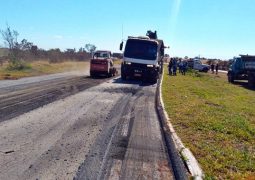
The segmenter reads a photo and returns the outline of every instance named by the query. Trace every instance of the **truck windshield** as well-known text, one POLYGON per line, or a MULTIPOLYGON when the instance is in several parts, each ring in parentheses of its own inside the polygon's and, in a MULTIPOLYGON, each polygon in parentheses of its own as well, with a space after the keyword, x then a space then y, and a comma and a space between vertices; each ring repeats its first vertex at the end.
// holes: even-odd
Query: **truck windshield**
POLYGON ((125 57, 130 58, 140 59, 147 60, 155 60, 157 56, 157 43, 149 41, 143 40, 129 39, 126 44, 126 46, 124 54, 125 57))

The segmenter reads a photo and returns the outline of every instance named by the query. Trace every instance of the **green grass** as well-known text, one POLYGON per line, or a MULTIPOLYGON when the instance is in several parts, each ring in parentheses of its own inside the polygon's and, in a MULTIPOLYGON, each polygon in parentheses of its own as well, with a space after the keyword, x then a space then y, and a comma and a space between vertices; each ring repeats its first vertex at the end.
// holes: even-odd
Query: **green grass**
POLYGON ((50 63, 47 61, 35 61, 28 64, 26 66, 30 68, 26 68, 21 70, 9 70, 8 68, 8 64, 4 64, 3 66, 0 66, 0 80, 7 79, 18 79, 24 77, 36 76, 40 75, 57 73, 61 72, 74 71, 83 71, 85 72, 86 67, 90 66, 89 65, 89 62, 84 62, 68 61, 60 63, 50 63))
POLYGON ((163 82, 162 89, 165 106, 175 130, 184 143, 193 153, 199 162, 206 176, 206 179, 255 179, 255 91, 236 85, 229 84, 223 76, 217 76, 209 74, 194 72, 190 72, 185 76, 169 76, 165 72, 163 82))

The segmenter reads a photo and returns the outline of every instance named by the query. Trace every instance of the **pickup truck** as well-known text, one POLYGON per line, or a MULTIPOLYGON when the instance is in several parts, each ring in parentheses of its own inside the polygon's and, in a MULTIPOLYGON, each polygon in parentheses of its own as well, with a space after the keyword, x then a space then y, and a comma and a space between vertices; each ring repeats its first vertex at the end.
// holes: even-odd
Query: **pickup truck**
POLYGON ((210 70, 210 66, 206 64, 203 64, 199 58, 194 58, 193 63, 193 69, 197 70, 201 72, 208 72, 210 70))
POLYGON ((111 52, 109 51, 96 51, 93 55, 93 56, 90 62, 90 76, 93 77, 101 75, 106 75, 107 77, 111 77, 116 75, 118 73, 115 67, 114 68, 113 60, 111 56, 111 52))
POLYGON ((250 86, 254 86, 255 84, 255 56, 247 55, 240 55, 240 57, 234 57, 233 61, 228 71, 228 81, 232 83, 234 83, 235 80, 248 80, 248 85, 250 86))

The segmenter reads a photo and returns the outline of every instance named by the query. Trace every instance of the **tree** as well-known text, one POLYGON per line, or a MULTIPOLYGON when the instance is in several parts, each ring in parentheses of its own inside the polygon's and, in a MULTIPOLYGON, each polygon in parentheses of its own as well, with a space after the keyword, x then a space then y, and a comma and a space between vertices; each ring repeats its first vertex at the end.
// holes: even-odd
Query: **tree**
POLYGON ((86 43, 85 48, 87 51, 88 52, 92 55, 94 51, 95 53, 96 49, 96 46, 92 44, 87 44, 86 43))
POLYGON ((19 33, 15 30, 11 30, 10 26, 7 23, 7 28, 4 30, 0 30, 0 32, 4 41, 5 46, 9 49, 9 69, 20 70, 26 67, 25 66, 25 65, 21 60, 25 55, 25 51, 29 51, 33 45, 33 43, 29 42, 25 39, 23 39, 19 44, 18 39, 18 37, 19 33))
POLYGON ((51 63, 56 63, 60 61, 61 61, 62 57, 62 53, 60 49, 58 48, 54 48, 56 49, 52 49, 48 50, 48 55, 50 64, 51 63))
POLYGON ((21 50, 26 51, 30 51, 33 45, 33 43, 29 42, 25 39, 24 39, 20 42, 22 43, 16 43, 19 45, 18 49, 21 50))
POLYGON ((0 30, 0 31, 2 35, 2 37, 4 41, 4 43, 9 49, 10 50, 14 49, 15 46, 17 42, 18 32, 14 30, 11 30, 9 26, 7 24, 7 26, 6 30, 0 30))
POLYGON ((85 52, 85 49, 82 47, 80 47, 78 51, 79 53, 84 52, 85 52))
POLYGON ((30 52, 31 52, 33 56, 37 56, 38 54, 38 47, 36 45, 32 45, 32 48, 31 46, 30 52))

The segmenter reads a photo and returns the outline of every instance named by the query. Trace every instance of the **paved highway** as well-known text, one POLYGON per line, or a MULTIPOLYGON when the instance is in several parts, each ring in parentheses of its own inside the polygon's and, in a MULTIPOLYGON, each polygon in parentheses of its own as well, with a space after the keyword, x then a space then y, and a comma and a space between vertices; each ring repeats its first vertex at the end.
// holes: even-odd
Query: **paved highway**
POLYGON ((20 83, 0 85, 0 179, 116 179, 175 179, 171 164, 155 107, 156 84, 146 84, 139 81, 122 81, 119 77, 113 78, 104 78, 92 79, 87 76, 67 75, 37 80, 33 78, 26 80, 26 83, 20 83))

